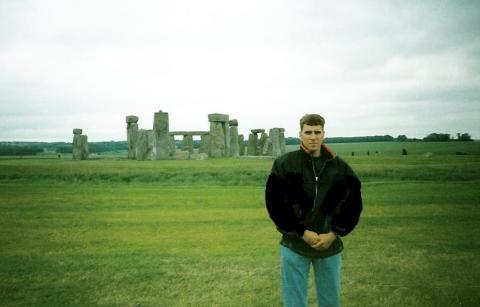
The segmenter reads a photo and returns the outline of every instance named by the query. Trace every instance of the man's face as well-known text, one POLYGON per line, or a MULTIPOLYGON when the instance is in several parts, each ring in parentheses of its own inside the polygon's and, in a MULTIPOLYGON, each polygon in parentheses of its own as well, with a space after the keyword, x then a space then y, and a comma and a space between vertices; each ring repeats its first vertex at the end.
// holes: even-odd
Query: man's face
POLYGON ((312 126, 304 124, 301 132, 300 133, 300 138, 302 142, 307 148, 309 150, 312 152, 318 152, 320 151, 320 147, 323 142, 324 138, 324 131, 321 125, 312 126))

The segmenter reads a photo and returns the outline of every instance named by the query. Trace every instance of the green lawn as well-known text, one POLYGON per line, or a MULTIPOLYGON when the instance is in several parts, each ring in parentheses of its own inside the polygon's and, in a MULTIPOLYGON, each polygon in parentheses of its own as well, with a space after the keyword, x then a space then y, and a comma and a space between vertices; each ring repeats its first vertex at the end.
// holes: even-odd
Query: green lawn
MULTIPOLYGON (((264 184, 272 160, 150 161, 146 162, 118 160, 75 161, 45 158, 0 160, 0 298, 2 306, 167 306, 280 306, 278 234, 268 218, 263 202, 264 184)), ((364 211, 358 228, 344 239, 345 245, 342 279, 342 306, 475 306, 480 299, 480 245, 476 239, 480 234, 480 155, 461 156, 438 154, 431 157, 386 155, 345 157, 363 180, 364 211)), ((311 279, 309 301, 314 306, 315 296, 311 279)))

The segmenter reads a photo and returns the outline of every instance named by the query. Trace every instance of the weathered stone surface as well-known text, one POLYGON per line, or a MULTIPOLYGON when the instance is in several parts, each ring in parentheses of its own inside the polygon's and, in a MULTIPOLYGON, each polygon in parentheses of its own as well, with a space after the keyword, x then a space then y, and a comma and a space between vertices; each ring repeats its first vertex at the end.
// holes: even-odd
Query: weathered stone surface
POLYGON ((210 135, 209 133, 207 134, 202 134, 200 135, 201 139, 199 150, 199 153, 204 153, 208 155, 209 149, 209 145, 210 135))
POLYGON ((232 126, 230 126, 230 152, 229 156, 236 157, 240 156, 239 155, 239 151, 238 134, 238 126, 236 125, 232 126))
POLYGON ((267 138, 263 145, 261 149, 262 149, 261 154, 265 156, 267 155, 271 155, 272 151, 272 141, 269 136, 267 138))
POLYGON ((243 134, 239 134, 238 138, 239 150, 239 155, 241 155, 241 156, 245 155, 245 149, 244 136, 243 134))
POLYGON ((72 147, 72 158, 75 160, 83 160, 87 159, 89 154, 88 147, 88 139, 87 135, 83 135, 76 133, 73 138, 72 147))
POLYGON ((221 122, 210 122, 210 126, 209 147, 209 157, 221 157, 225 156, 226 145, 225 140, 224 124, 221 122))
POLYGON ((270 156, 271 155, 277 157, 285 153, 286 151, 285 141, 284 134, 284 129, 282 128, 274 128, 270 129, 270 137, 272 141, 272 148, 270 156))
POLYGON ((227 121, 221 124, 223 125, 222 126, 224 131, 225 141, 225 150, 223 156, 230 156, 230 127, 227 121))
POLYGON ((89 154, 88 143, 88 136, 86 135, 81 135, 82 146, 81 159, 83 160, 88 159, 89 154))
POLYGON ((128 155, 128 159, 135 159, 136 157, 136 150, 135 148, 137 140, 138 130, 138 123, 137 125, 138 117, 136 116, 127 116, 127 141, 128 155), (130 120, 129 122, 129 117, 133 117, 137 119, 135 120, 130 120))
POLYGON ((153 134, 154 132, 155 159, 168 159, 170 156, 170 149, 169 142, 170 144, 169 131, 169 117, 168 112, 163 112, 159 111, 154 113, 153 134))
POLYGON ((154 138, 155 139, 153 130, 139 129, 137 137, 137 142, 135 147, 136 149, 136 160, 154 160, 156 156, 155 151, 156 151, 154 138))
POLYGON ((205 153, 194 153, 190 155, 190 159, 193 160, 204 160, 208 159, 208 155, 205 153))
POLYGON ((82 129, 78 128, 74 128, 73 130, 73 134, 77 134, 78 135, 82 134, 82 129))
POLYGON ((186 160, 190 159, 190 153, 187 151, 177 151, 173 157, 176 160, 186 160))
POLYGON ((214 113, 212 114, 208 114, 208 118, 209 122, 228 122, 229 120, 229 115, 225 114, 222 114, 214 113))
POLYGON ((168 133, 171 135, 182 135, 180 136, 189 135, 195 136, 200 135, 207 135, 211 132, 207 131, 173 131, 168 133))
POLYGON ((286 148, 285 133, 284 135, 285 130, 284 128, 280 128, 280 141, 279 139, 281 149, 281 153, 282 155, 286 153, 286 148))
POLYGON ((229 121, 229 125, 232 126, 238 126, 238 120, 237 119, 233 119, 229 121))
POLYGON ((253 133, 252 132, 249 136, 248 142, 247 155, 251 156, 255 156, 256 155, 257 147, 257 134, 253 133))
POLYGON ((268 136, 264 131, 261 135, 260 140, 259 138, 258 145, 256 151, 256 155, 266 155, 262 153, 264 152, 263 151, 266 141, 267 143, 268 136))
POLYGON ((271 155, 275 156, 279 156, 281 155, 280 138, 280 132, 278 128, 273 128, 269 130, 269 135, 272 142, 272 151, 271 155))
POLYGON ((173 131, 168 133, 170 134, 168 135, 179 136, 192 135, 192 133, 188 131, 173 131))
POLYGON ((252 129, 251 132, 255 134, 258 133, 264 133, 265 131, 265 129, 252 129))
POLYGON ((132 123, 137 123, 139 119, 139 117, 134 115, 128 115, 130 116, 126 116, 126 122, 127 124, 132 123))
POLYGON ((188 151, 190 154, 193 153, 193 138, 191 134, 187 134, 185 135, 184 135, 182 143, 182 148, 181 146, 182 151, 188 151))
POLYGON ((82 143, 81 134, 75 133, 73 138, 72 145, 72 158, 75 160, 80 160, 81 158, 81 145, 82 143))
POLYGON ((169 138, 169 142, 170 156, 173 156, 175 154, 176 150, 176 146, 175 139, 173 135, 170 135, 169 138))

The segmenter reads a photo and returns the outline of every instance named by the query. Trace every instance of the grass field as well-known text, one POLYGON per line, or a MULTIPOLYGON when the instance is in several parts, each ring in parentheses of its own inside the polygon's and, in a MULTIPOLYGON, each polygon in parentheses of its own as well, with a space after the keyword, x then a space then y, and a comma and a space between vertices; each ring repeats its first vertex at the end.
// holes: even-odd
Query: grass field
MULTIPOLYGON (((278 234, 268 218, 263 201, 264 185, 272 160, 225 159, 198 161, 150 161, 104 160, 76 161, 44 158, 0 160, 0 301, 2 306, 163 306, 280 306, 278 234)), ((480 245, 477 240, 480 233, 480 155, 473 154, 457 156, 437 143, 416 153, 400 156, 395 149, 382 149, 381 155, 344 155, 363 180, 364 211, 358 228, 344 239, 345 246, 342 279, 342 306, 477 306, 480 299, 480 245), (429 157, 422 155, 425 150, 434 154, 429 157)), ((315 295, 311 279, 309 303, 314 307, 315 295)))

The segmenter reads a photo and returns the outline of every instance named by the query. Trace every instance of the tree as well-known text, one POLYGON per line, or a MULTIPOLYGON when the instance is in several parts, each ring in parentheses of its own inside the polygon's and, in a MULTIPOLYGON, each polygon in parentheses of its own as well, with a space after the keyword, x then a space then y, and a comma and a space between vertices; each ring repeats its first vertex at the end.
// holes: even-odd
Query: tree
POLYGON ((404 142, 408 140, 407 136, 405 135, 398 135, 397 140, 397 141, 402 142, 404 142))
POLYGON ((449 141, 451 140, 450 135, 451 134, 434 133, 432 133, 423 138, 424 141, 432 141, 436 142, 449 141))
POLYGON ((473 141, 471 137, 468 133, 462 133, 464 134, 457 133, 457 140, 460 141, 473 141))

